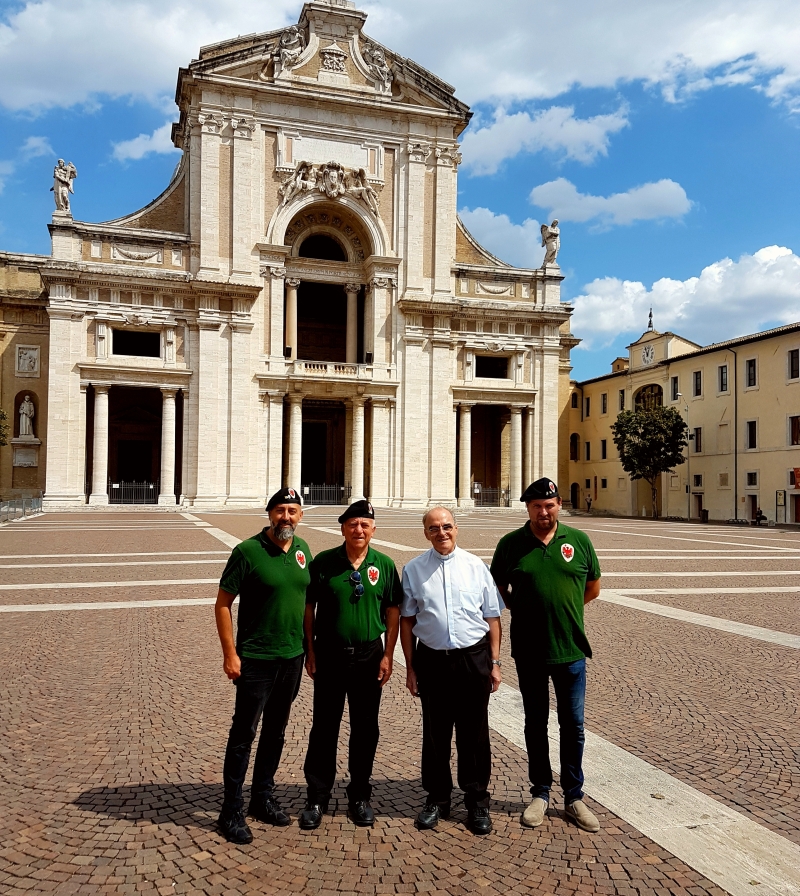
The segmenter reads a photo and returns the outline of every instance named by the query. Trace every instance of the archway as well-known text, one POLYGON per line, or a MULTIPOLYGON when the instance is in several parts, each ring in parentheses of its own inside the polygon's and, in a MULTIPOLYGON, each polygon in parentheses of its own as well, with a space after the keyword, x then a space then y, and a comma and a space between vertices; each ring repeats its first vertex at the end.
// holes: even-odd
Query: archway
POLYGON ((649 410, 663 405, 663 390, 661 386, 657 384, 649 384, 638 390, 634 398, 634 407, 636 411, 643 410, 649 410))
POLYGON ((570 487, 570 497, 571 505, 573 509, 579 509, 579 498, 580 490, 578 482, 573 482, 570 487))

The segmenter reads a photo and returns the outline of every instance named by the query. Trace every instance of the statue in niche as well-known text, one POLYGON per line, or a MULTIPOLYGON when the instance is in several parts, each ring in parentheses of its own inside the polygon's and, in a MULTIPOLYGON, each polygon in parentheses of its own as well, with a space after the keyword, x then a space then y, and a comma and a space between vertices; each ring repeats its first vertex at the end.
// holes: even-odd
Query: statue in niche
POLYGON ((321 170, 321 178, 318 184, 319 191, 323 193, 329 198, 333 199, 344 195, 347 191, 345 183, 345 170, 340 163, 331 161, 327 163, 321 170))
POLYGON ((280 38, 276 55, 280 61, 281 67, 289 69, 296 65, 306 46, 305 38, 298 26, 294 25, 284 31, 280 38))
POLYGON ((379 213, 377 198, 377 194, 373 187, 369 184, 366 172, 364 168, 353 169, 349 184, 347 188, 347 192, 364 202, 373 214, 377 217, 379 213))
POLYGON ((546 248, 543 266, 550 265, 556 265, 557 255, 560 249, 560 231, 558 227, 559 222, 556 218, 550 225, 544 224, 541 225, 542 247, 546 248))
POLYGON ((54 194, 54 197, 57 210, 69 213, 71 211, 70 207, 69 194, 74 193, 73 182, 77 175, 77 170, 72 162, 65 164, 64 159, 59 159, 54 170, 54 184, 51 190, 54 194))
POLYGON ((19 434, 20 438, 34 439, 33 419, 35 414, 34 405, 30 398, 30 395, 26 395, 19 408, 19 434))
POLYGON ((297 164, 294 172, 285 179, 279 191, 282 198, 282 205, 288 204, 293 198, 305 192, 313 191, 317 185, 317 169, 307 161, 302 161, 297 164))
POLYGON ((386 87, 391 83, 393 77, 386 61, 384 51, 376 45, 366 43, 362 51, 362 56, 367 66, 372 77, 377 81, 386 87))

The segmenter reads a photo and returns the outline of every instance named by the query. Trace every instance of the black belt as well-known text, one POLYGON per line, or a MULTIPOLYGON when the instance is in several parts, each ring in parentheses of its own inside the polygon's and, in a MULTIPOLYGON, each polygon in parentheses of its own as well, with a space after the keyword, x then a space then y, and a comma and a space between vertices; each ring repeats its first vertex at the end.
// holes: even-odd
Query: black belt
POLYGON ((379 643, 382 647, 382 639, 378 638, 368 642, 363 642, 356 645, 346 645, 326 643, 316 645, 316 652, 323 653, 351 656, 363 653, 368 653, 376 648, 379 643))
POLYGON ((478 642, 468 647, 462 648, 453 648, 437 649, 431 648, 426 645, 420 640, 417 641, 417 648, 424 648, 432 653, 450 655, 456 655, 461 653, 472 652, 487 646, 487 637, 483 636, 478 642))

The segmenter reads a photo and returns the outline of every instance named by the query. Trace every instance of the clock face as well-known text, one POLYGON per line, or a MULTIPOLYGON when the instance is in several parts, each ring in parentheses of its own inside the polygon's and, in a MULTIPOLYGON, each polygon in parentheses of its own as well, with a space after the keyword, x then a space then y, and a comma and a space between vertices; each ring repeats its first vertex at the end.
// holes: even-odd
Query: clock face
POLYGON ((655 353, 653 345, 646 345, 642 350, 642 360, 644 364, 649 364, 654 361, 655 353))

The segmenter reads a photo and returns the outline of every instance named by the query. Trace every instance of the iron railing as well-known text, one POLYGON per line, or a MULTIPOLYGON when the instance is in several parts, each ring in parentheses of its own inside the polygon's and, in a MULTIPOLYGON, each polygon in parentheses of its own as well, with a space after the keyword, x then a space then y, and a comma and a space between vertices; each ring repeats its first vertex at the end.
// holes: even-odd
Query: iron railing
POLYGON ((304 502, 315 505, 332 505, 349 504, 352 490, 350 485, 313 484, 307 484, 302 486, 302 493, 304 502))
POLYGON ((6 522, 30 516, 42 512, 42 491, 24 491, 17 495, 0 496, 0 522, 6 522))
POLYGON ((509 492, 507 489, 486 487, 476 482, 474 489, 474 500, 475 506, 496 506, 505 507, 509 506, 509 492))
POLYGON ((159 495, 159 481, 151 482, 127 482, 123 481, 115 483, 109 480, 108 494, 110 504, 157 504, 159 495))

